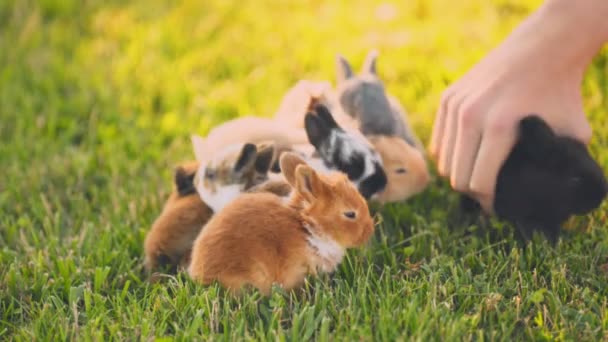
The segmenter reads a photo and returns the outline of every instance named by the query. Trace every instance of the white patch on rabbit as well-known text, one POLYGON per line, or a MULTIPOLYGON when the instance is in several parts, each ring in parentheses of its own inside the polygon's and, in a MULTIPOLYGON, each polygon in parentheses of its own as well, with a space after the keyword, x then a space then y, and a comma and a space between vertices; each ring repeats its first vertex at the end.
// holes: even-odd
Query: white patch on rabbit
POLYGON ((241 184, 231 184, 229 185, 224 185, 216 187, 216 191, 214 192, 207 188, 203 186, 197 188, 198 193, 201 198, 213 211, 215 213, 219 212, 224 207, 235 199, 243 192, 241 184))
POLYGON ((268 174, 268 181, 284 181, 285 179, 282 173, 270 172, 268 174))
POLYGON ((334 171, 334 170, 328 168, 322 160, 318 158, 310 157, 308 157, 304 159, 308 165, 316 171, 320 173, 328 173, 334 171))
POLYGON ((232 144, 227 146, 219 151, 219 153, 214 154, 212 158, 205 163, 201 163, 201 165, 206 164, 204 165, 215 167, 219 165, 226 160, 231 159, 236 163, 236 159, 239 155, 245 144, 240 143, 236 144, 232 144))
POLYGON ((352 132, 348 132, 333 130, 330 136, 330 140, 329 155, 333 155, 334 150, 336 147, 336 143, 339 139, 343 142, 341 146, 340 155, 340 159, 345 161, 350 160, 353 154, 359 154, 364 156, 364 173, 357 179, 352 182, 356 184, 372 175, 375 171, 374 163, 376 162, 380 165, 382 165, 382 161, 379 154, 374 150, 364 136, 352 132))
POLYGON ((372 153, 372 157, 366 157, 365 160, 365 166, 363 175, 356 181, 358 187, 360 181, 361 182, 366 179, 370 176, 376 171, 374 166, 374 162, 378 162, 382 166, 382 162, 379 157, 372 153))
POLYGON ((334 171, 336 171, 327 167, 324 162, 321 158, 314 157, 315 149, 313 145, 307 144, 300 144, 292 146, 293 152, 297 153, 308 165, 316 171, 320 173, 328 173, 334 171))
POLYGON ((314 229, 306 224, 304 226, 311 235, 307 238, 309 245, 318 259, 316 263, 319 268, 324 272, 329 273, 333 272, 342 260, 345 254, 344 248, 331 238, 322 237, 314 233, 314 229))
POLYGON ((221 166, 225 161, 236 159, 243 147, 243 144, 234 144, 228 146, 208 160, 200 163, 200 165, 195 176, 195 187, 202 200, 216 213, 218 212, 228 204, 239 196, 243 191, 244 184, 218 184, 218 180, 213 180, 215 191, 205 186, 205 179, 207 167, 214 169, 221 166))
POLYGON ((289 206, 292 201, 292 198, 291 193, 285 196, 281 196, 281 203, 285 206, 289 206))

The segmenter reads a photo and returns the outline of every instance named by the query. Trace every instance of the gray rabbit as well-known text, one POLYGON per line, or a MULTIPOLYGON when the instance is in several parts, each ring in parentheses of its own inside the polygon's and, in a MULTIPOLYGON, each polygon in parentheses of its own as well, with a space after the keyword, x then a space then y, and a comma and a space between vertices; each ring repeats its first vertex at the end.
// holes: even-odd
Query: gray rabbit
POLYGON ((355 75, 348 61, 342 55, 337 57, 337 69, 338 74, 336 94, 336 98, 345 113, 359 122, 361 132, 366 136, 375 135, 399 136, 412 146, 422 150, 422 145, 411 128, 407 121, 407 114, 396 98, 389 95, 385 90, 383 83, 378 77, 376 65, 378 54, 376 50, 372 50, 367 56, 360 74, 355 75))
POLYGON ((358 128, 370 141, 382 157, 388 180, 386 188, 380 199, 385 202, 404 200, 423 191, 431 180, 424 154, 424 148, 407 122, 406 113, 396 98, 388 95, 382 82, 378 77, 376 68, 377 52, 374 50, 369 53, 366 59, 361 74, 354 74, 350 65, 344 57, 338 56, 338 74, 337 85, 333 98, 334 106, 341 108, 335 112, 341 114, 343 120, 350 120, 352 125, 358 128))

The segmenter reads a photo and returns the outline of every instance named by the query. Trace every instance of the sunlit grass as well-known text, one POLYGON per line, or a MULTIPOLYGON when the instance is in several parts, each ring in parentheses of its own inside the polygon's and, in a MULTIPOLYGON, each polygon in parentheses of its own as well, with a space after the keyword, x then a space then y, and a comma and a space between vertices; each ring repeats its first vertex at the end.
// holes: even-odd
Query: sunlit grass
MULTIPOLYGON (((0 339, 128 340, 170 336, 186 339, 198 336, 224 338, 352 340, 357 339, 476 339, 603 339, 608 328, 606 278, 608 274, 607 204, 590 216, 571 221, 572 230, 554 250, 540 239, 526 247, 513 240, 511 227, 498 223, 469 222, 457 212, 457 196, 440 180, 424 193, 405 204, 389 205, 381 211, 381 223, 368 249, 352 252, 334 276, 312 280, 303 294, 275 292, 268 300, 255 293, 240 299, 230 298, 216 286, 199 287, 184 277, 170 278, 160 284, 148 285, 141 268, 143 239, 169 191, 173 165, 192 158, 189 133, 205 134, 212 126, 233 117, 250 114, 271 116, 284 92, 300 78, 335 80, 335 54, 342 53, 358 68, 370 48, 380 49, 379 70, 389 91, 401 100, 422 140, 427 141, 441 90, 475 63, 542 1, 337 1, 118 1, 0 0, 0 335, 0 339)), ((592 151, 604 167, 608 169, 608 95, 608 52, 602 52, 588 72, 584 83, 585 105, 594 126, 592 151)))

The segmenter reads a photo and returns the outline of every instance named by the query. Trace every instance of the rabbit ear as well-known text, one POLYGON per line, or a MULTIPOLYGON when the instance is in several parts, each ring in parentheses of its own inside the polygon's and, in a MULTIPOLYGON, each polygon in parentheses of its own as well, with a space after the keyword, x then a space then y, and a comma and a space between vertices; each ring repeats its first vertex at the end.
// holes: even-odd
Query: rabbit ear
POLYGON ((328 127, 325 121, 317 115, 310 112, 305 115, 305 129, 309 141, 315 148, 319 149, 323 143, 329 139, 332 128, 328 127))
POLYGON ((192 136, 191 134, 191 139, 195 156, 196 160, 200 162, 201 161, 203 161, 205 153, 205 142, 204 140, 201 136, 194 134, 192 136))
POLYGON ((297 165, 295 172, 295 185, 294 187, 307 201, 312 203, 314 201, 325 196, 326 185, 318 176, 316 172, 308 165, 297 165))
POLYGON ((186 170, 183 166, 179 166, 175 169, 174 176, 174 181, 176 189, 180 196, 185 196, 196 192, 194 184, 194 177, 196 171, 186 170))
POLYGON ((337 83, 339 84, 350 78, 354 76, 352 69, 349 63, 343 56, 339 55, 337 57, 337 83))
POLYGON ((272 162, 275 158, 275 145, 271 144, 265 145, 265 144, 258 147, 255 162, 255 169, 258 173, 267 174, 271 166, 272 162))
POLYGON ((234 171, 237 173, 242 173, 250 169, 254 166, 255 160, 256 162, 257 149, 255 145, 250 143, 246 143, 243 147, 240 153, 234 166, 234 171))
POLYGON ((281 171, 288 183, 294 187, 296 186, 296 181, 295 174, 296 168, 300 165, 306 165, 305 161, 296 154, 292 152, 286 152, 281 155, 279 162, 281 171))
POLYGON ((369 73, 375 75, 377 75, 376 63, 378 55, 378 51, 374 49, 369 52, 367 56, 363 65, 362 72, 363 73, 369 73))
POLYGON ((314 110, 319 118, 320 118, 324 121, 326 126, 332 129, 337 128, 339 128, 339 126, 335 120, 333 116, 329 110, 325 105, 320 104, 316 104, 314 108, 314 110))
POLYGON ((525 146, 525 151, 533 156, 544 155, 554 144, 555 138, 556 136, 552 130, 543 119, 535 115, 530 115, 521 120, 519 124, 519 143, 525 146))

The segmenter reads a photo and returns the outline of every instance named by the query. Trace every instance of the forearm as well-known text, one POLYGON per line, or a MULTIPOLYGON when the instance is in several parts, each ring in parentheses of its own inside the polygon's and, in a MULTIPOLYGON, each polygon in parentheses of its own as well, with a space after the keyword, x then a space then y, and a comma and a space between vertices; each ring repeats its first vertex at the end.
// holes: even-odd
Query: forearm
MULTIPOLYGON (((593 58, 608 40, 608 0, 547 0, 541 7, 522 22, 505 40, 500 46, 491 53, 504 63, 522 66, 527 69, 532 66, 543 69, 552 74, 560 74, 567 70, 575 70, 575 74, 581 81, 585 70, 593 58)), ((518 71, 510 69, 511 73, 518 71)))

